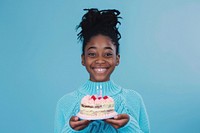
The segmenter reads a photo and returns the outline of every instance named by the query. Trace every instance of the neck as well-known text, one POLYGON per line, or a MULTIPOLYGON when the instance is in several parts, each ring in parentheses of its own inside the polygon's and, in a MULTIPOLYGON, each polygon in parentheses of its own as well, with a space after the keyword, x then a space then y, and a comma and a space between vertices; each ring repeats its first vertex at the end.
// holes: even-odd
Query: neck
POLYGON ((90 80, 89 80, 79 88, 79 91, 85 95, 99 95, 99 91, 102 90, 102 96, 109 95, 107 96, 111 96, 115 95, 121 91, 121 87, 118 86, 112 81, 111 80, 103 82, 94 82, 90 80))

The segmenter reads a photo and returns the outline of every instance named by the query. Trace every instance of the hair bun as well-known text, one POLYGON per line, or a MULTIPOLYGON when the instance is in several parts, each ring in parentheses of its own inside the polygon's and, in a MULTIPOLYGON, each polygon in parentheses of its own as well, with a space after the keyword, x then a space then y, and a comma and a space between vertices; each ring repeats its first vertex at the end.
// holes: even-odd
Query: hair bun
POLYGON ((101 19, 103 24, 108 25, 114 27, 116 27, 118 23, 120 24, 120 22, 118 20, 118 18, 122 18, 120 17, 119 16, 120 12, 118 10, 112 9, 114 10, 102 10, 101 12, 101 16, 102 18, 101 19))
POLYGON ((83 10, 88 12, 87 13, 83 15, 82 20, 78 26, 77 25, 77 29, 79 28, 83 29, 78 33, 78 39, 82 41, 83 41, 83 45, 88 42, 91 37, 98 34, 102 34, 108 36, 119 46, 118 41, 121 37, 121 36, 118 30, 117 24, 122 24, 117 20, 122 17, 119 17, 120 13, 118 10, 114 9, 103 10, 99 10, 96 8, 93 8, 89 9, 85 9, 83 10))
POLYGON ((82 28, 83 32, 86 31, 93 29, 95 29, 95 30, 99 28, 105 27, 106 28, 112 28, 116 29, 116 27, 118 23, 120 24, 120 22, 118 20, 118 18, 122 18, 117 16, 121 13, 119 11, 114 9, 110 10, 103 10, 99 11, 98 9, 94 8, 91 9, 84 9, 85 11, 89 11, 82 17, 82 21, 79 26, 80 27, 82 28))

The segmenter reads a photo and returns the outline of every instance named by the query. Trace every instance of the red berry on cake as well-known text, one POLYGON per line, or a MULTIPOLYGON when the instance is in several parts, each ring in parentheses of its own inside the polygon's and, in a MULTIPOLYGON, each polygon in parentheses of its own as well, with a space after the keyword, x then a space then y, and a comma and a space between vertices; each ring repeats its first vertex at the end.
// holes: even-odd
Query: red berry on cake
POLYGON ((107 99, 108 97, 109 96, 104 96, 103 99, 107 99))
POLYGON ((94 95, 93 95, 92 94, 91 99, 93 99, 95 102, 96 98, 94 95))
POLYGON ((102 97, 98 97, 99 101, 102 97))

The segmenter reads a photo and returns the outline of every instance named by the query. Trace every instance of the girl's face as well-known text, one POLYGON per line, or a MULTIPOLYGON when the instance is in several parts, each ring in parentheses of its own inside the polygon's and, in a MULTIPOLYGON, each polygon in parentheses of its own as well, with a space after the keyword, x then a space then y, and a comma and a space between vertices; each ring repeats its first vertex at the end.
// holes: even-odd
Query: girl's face
POLYGON ((86 68, 89 73, 90 77, 90 80, 96 82, 102 82, 110 80, 110 76, 113 71, 118 64, 119 64, 120 56, 118 55, 116 55, 116 47, 113 43, 109 37, 102 35, 99 35, 92 37, 88 43, 87 43, 85 48, 84 51, 85 52, 83 56, 82 54, 82 63, 86 68))

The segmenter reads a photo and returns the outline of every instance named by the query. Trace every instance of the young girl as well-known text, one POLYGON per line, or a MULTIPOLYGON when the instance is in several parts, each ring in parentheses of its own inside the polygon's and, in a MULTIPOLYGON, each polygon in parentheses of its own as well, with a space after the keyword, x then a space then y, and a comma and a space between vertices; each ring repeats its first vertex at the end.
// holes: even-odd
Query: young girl
POLYGON ((119 47, 119 40, 121 36, 116 25, 121 23, 118 21, 120 12, 117 10, 106 10, 90 9, 86 9, 87 13, 84 15, 80 24, 78 27, 82 29, 78 35, 79 39, 83 42, 82 49, 82 65, 85 66, 89 74, 89 80, 84 83, 80 88, 75 91, 65 95, 58 101, 56 110, 55 125, 55 133, 121 133, 149 133, 149 124, 147 115, 143 101, 140 95, 135 91, 122 88, 114 83, 110 78, 111 75, 115 68, 120 62, 119 47), (79 119, 76 115, 79 111, 80 103, 81 99, 86 95, 92 95, 97 93, 96 88, 100 83, 102 87, 102 95, 106 95, 110 96, 114 99, 115 103, 115 111, 119 114, 113 118, 102 120, 98 120, 92 121, 79 119))

